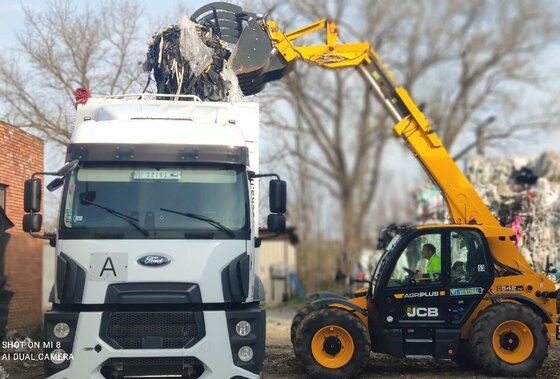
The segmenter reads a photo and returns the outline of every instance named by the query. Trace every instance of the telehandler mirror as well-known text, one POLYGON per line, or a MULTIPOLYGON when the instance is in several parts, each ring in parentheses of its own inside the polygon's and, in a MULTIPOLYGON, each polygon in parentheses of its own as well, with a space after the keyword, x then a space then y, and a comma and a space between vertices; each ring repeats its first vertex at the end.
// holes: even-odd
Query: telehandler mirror
POLYGON ((37 232, 41 230, 42 222, 42 215, 38 213, 34 213, 32 214, 28 214, 24 215, 23 220, 23 230, 26 232, 37 232))
POLYGON ((24 211, 27 213, 40 212, 41 204, 41 189, 42 185, 40 179, 29 179, 24 182, 24 211))
POLYGON ((287 192, 286 188, 287 186, 285 181, 281 180, 275 179, 270 181, 269 188, 269 198, 270 212, 282 214, 286 212, 287 192))
POLYGON ((280 234, 285 232, 286 230, 286 220, 284 215, 278 214, 269 214, 267 220, 267 228, 268 232, 270 232, 280 234))

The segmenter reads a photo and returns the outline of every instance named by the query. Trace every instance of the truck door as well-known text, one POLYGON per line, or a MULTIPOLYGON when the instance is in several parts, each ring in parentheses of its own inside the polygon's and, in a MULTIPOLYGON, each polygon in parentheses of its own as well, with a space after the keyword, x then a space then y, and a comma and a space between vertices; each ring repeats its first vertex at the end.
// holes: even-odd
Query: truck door
POLYGON ((448 308, 446 292, 448 277, 446 270, 441 269, 449 266, 449 233, 444 230, 419 230, 414 234, 409 236, 399 245, 400 252, 396 251, 380 283, 380 287, 375 296, 376 308, 379 313, 379 321, 383 326, 384 331, 376 334, 387 340, 386 352, 395 355, 413 356, 434 354, 435 330, 446 324, 448 317, 448 308))

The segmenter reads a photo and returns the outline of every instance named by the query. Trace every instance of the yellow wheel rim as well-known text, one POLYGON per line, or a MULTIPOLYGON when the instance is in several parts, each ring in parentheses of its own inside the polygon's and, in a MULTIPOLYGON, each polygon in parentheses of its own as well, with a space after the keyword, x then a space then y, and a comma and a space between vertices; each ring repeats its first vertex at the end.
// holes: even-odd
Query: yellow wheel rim
POLYGON ((492 341, 494 351, 499 358, 505 362, 512 364, 517 364, 523 362, 530 357, 534 348, 534 337, 529 327, 521 321, 510 320, 502 323, 494 330, 492 341))
POLYGON ((352 337, 346 329, 336 325, 329 325, 322 328, 315 333, 311 342, 311 348, 313 356, 318 363, 324 367, 334 369, 342 367, 350 361, 354 352, 354 345, 352 337))

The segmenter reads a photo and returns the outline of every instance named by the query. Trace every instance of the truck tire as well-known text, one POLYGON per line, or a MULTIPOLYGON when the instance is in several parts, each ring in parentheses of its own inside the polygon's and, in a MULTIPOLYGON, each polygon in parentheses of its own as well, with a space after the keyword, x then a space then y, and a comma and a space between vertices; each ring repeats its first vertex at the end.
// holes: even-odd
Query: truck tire
POLYGON ((292 321, 290 332, 291 342, 293 346, 295 341, 296 335, 297 330, 303 319, 311 312, 325 307, 324 305, 310 303, 298 310, 292 321))
POLYGON ((334 308, 323 308, 311 312, 303 319, 297 331, 294 347, 296 356, 307 373, 313 378, 330 379, 353 378, 361 372, 367 363, 371 348, 369 333, 362 321, 348 311, 334 308))
POLYGON ((534 376, 536 372, 542 365, 548 354, 549 341, 543 320, 528 307, 524 305, 513 303, 501 303, 485 309, 474 321, 470 331, 470 351, 477 365, 483 370, 493 376, 519 377, 524 376, 534 376))

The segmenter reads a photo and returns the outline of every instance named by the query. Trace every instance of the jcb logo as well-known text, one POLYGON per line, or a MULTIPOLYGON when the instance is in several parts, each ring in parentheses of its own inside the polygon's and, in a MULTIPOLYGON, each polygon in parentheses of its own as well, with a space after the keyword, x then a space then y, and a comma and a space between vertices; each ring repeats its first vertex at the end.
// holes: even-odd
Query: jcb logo
POLYGON ((412 318, 416 317, 421 318, 434 318, 439 316, 439 312, 438 308, 434 308, 432 307, 428 308, 424 307, 407 307, 406 309, 406 313, 408 317, 412 318))

